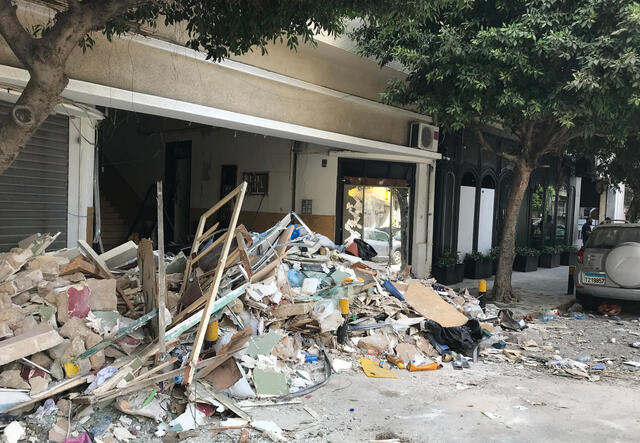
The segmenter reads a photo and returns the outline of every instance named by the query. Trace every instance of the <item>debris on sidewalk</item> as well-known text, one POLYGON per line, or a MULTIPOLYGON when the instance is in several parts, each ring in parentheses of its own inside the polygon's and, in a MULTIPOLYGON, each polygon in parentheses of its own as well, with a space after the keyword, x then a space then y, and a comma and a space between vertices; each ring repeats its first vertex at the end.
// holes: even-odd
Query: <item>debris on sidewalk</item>
MULTIPOLYGON (((190 251, 175 255, 153 252, 151 241, 129 242, 99 256, 87 243, 80 241, 77 248, 45 252, 52 236, 37 234, 0 258, 0 383, 1 392, 0 411, 44 422, 51 439, 82 438, 86 430, 105 440, 130 441, 145 433, 159 437, 171 433, 183 435, 207 423, 219 429, 236 429, 239 434, 248 427, 275 440, 284 439, 287 431, 274 422, 254 419, 252 410, 306 396, 325 385, 334 372, 397 379, 403 370, 426 378, 449 362, 454 369, 474 370, 470 363, 500 361, 527 365, 538 363, 522 350, 538 349, 542 344, 515 314, 492 305, 483 306, 465 290, 458 293, 432 280, 412 279, 407 268, 399 271, 372 261, 376 250, 361 240, 345 248, 314 232, 293 212, 263 233, 249 232, 237 222, 244 194, 244 183, 202 215, 190 251), (209 221, 226 203, 234 209, 227 229, 209 221), (490 346, 502 342, 504 350, 490 346)), ((555 364, 554 370, 582 376, 589 368, 584 364, 555 364)))

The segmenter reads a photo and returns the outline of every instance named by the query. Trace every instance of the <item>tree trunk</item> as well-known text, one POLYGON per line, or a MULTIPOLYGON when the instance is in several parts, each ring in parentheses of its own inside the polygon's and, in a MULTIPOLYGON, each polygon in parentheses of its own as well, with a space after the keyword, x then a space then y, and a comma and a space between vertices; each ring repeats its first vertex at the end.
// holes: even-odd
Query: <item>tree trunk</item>
POLYGON ((505 302, 511 301, 513 293, 511 282, 512 269, 515 256, 515 236, 517 221, 521 206, 528 186, 531 173, 533 168, 524 163, 516 164, 513 180, 508 199, 504 224, 500 246, 500 251, 497 271, 492 292, 492 297, 498 301, 505 302))
POLYGON ((0 123, 0 176, 12 164, 31 137, 51 113, 58 102, 60 95, 68 83, 62 67, 48 66, 38 72, 31 73, 31 77, 20 97, 10 112, 0 123))

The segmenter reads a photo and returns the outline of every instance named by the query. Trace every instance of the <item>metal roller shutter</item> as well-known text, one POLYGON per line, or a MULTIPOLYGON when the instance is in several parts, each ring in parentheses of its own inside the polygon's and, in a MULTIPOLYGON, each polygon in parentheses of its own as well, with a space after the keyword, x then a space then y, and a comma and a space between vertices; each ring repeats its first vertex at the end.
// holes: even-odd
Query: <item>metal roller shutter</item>
MULTIPOLYGON (((67 116, 51 115, 35 134, 10 168, 0 175, 0 251, 6 251, 16 246, 19 241, 36 232, 56 234, 62 232, 49 249, 65 248, 67 240, 68 193, 69 120, 67 116)), ((11 104, 0 101, 0 117, 4 118, 11 109, 11 104)))

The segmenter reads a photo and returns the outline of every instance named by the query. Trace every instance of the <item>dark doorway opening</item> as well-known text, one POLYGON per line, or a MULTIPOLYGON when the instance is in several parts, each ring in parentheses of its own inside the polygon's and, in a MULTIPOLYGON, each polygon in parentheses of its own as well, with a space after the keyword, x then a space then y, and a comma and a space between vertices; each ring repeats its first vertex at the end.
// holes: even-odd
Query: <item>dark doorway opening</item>
POLYGON ((180 244, 188 243, 190 229, 190 208, 192 141, 178 141, 165 144, 165 202, 166 212, 165 241, 180 244))

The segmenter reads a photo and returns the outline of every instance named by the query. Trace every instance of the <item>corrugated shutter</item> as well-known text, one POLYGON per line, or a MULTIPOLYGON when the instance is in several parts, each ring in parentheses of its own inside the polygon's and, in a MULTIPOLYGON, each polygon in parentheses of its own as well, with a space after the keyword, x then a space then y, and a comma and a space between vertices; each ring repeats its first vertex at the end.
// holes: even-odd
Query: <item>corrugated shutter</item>
MULTIPOLYGON (((69 127, 68 116, 54 115, 49 117, 31 139, 10 168, 0 175, 0 251, 6 251, 17 246, 18 241, 36 232, 55 234, 60 231, 61 234, 49 249, 65 248, 67 239, 69 127)), ((0 101, 0 117, 4 118, 11 109, 11 104, 0 101)))

